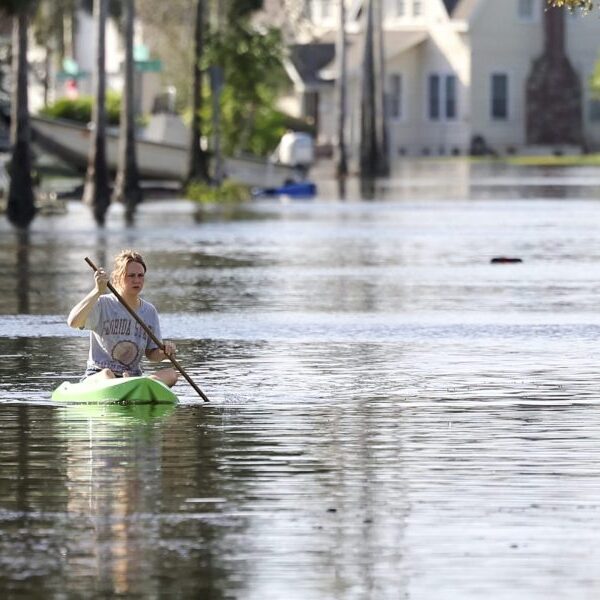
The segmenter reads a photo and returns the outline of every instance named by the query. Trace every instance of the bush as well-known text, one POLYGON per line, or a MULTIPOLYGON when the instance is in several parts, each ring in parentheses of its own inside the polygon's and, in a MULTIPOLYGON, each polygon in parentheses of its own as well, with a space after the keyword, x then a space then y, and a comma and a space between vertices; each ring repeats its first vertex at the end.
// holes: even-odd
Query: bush
POLYGON ((185 197, 191 200, 202 203, 240 203, 250 200, 251 196, 249 188, 246 186, 226 179, 220 186, 212 186, 206 183, 197 181, 189 183, 185 191, 185 197))
MULTIPOLYGON (((92 120, 92 112, 93 98, 90 96, 83 96, 74 100, 63 97, 40 111, 41 115, 52 118, 58 118, 75 121, 79 123, 86 124, 92 120)), ((120 95, 115 92, 109 91, 106 96, 106 105, 107 121, 108 125, 118 125, 120 120, 120 95)))

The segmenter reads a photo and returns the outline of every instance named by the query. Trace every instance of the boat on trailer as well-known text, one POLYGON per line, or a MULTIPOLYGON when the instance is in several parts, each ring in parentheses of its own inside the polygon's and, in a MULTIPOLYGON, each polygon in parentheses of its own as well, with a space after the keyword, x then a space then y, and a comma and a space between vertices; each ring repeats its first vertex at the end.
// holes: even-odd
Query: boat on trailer
MULTIPOLYGON (((49 153, 55 155, 84 172, 87 167, 90 139, 93 133, 87 126, 63 119, 53 119, 31 115, 31 125, 34 142, 49 153)), ((184 140, 158 141, 158 136, 154 139, 136 139, 136 151, 139 175, 144 179, 168 181, 175 180, 180 181, 186 178, 189 152, 187 134, 184 140)), ((298 170, 292 166, 255 157, 239 157, 223 157, 223 172, 229 179, 248 186, 260 186, 275 187, 283 185, 287 181, 296 181, 299 176, 298 170)), ((106 140, 107 163, 110 170, 116 172, 118 160, 119 136, 117 131, 107 129, 106 140)))
POLYGON ((178 401, 177 397, 169 387, 160 381, 148 376, 131 377, 108 379, 92 379, 77 383, 63 382, 52 394, 52 400, 59 402, 81 404, 123 404, 127 405, 150 404, 174 404, 178 401))

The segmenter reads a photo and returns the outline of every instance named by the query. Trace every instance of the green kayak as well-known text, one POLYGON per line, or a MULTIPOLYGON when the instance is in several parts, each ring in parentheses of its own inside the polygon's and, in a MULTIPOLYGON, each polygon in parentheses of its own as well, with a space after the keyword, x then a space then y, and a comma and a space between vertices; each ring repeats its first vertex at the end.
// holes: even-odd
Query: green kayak
POLYGON ((167 403, 172 404, 177 402, 177 397, 168 386, 157 380, 146 376, 131 377, 102 380, 94 380, 77 383, 64 382, 52 393, 52 400, 61 402, 78 403, 106 403, 139 404, 167 403))

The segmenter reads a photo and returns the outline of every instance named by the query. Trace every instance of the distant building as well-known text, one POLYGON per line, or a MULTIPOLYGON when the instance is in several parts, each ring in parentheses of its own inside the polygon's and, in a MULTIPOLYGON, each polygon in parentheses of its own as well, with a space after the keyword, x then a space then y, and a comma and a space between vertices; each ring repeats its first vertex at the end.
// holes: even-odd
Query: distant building
MULTIPOLYGON (((75 12, 75 23, 73 27, 72 52, 57 66, 55 54, 48 62, 46 48, 36 44, 33 29, 31 30, 28 57, 30 68, 29 95, 30 109, 34 114, 43 107, 45 100, 52 102, 64 96, 72 98, 93 93, 93 76, 96 48, 94 21, 92 15, 84 10, 80 9, 75 12), (47 73, 47 89, 44 89, 44 77, 47 73)), ((150 60, 146 47, 143 43, 143 30, 138 20, 135 27, 136 63, 137 112, 150 113, 156 96, 161 91, 160 72, 160 61, 150 60)), ((123 73, 124 47, 122 38, 114 19, 108 18, 106 26, 106 66, 107 88, 120 92, 123 87, 123 73)), ((5 44, 10 43, 10 34, 0 38, 0 43, 5 44)), ((0 23, 4 23, 10 28, 11 18, 3 17, 0 23)))
MULTIPOLYGON (((384 7, 384 36, 388 133, 390 157, 465 154, 471 151, 505 153, 529 151, 541 144, 551 151, 567 151, 575 145, 591 149, 600 148, 600 102, 593 98, 589 84, 598 56, 600 41, 600 18, 556 9, 556 14, 549 20, 545 0, 382 0, 384 7), (559 136, 541 133, 558 116, 567 124, 559 136), (573 88, 559 98, 551 99, 552 80, 573 88), (546 84, 532 76, 535 70, 546 72, 546 84), (551 109, 551 102, 569 104, 569 110, 551 109), (535 116, 545 112, 552 116, 545 121, 535 116), (567 75, 571 71, 577 76, 573 79, 567 75), (577 129, 580 135, 567 135, 577 129)), ((335 54, 338 0, 312 0, 302 3, 305 17, 312 22, 312 42, 290 45, 288 68, 300 101, 296 105, 300 114, 313 118, 318 127, 318 144, 335 145, 335 83, 337 69, 335 57, 325 66, 321 60, 326 51, 335 54)), ((347 136, 352 158, 358 157, 360 90, 363 48, 362 0, 347 0, 349 116, 347 136)))

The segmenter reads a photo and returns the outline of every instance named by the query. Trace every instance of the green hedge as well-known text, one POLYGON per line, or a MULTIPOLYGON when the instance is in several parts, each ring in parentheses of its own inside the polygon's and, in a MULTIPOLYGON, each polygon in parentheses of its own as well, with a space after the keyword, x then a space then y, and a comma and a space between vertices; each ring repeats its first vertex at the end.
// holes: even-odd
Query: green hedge
MULTIPOLYGON (((92 107, 94 99, 90 96, 83 96, 74 100, 66 98, 60 98, 54 103, 46 107, 40 111, 41 115, 52 118, 60 118, 86 124, 92 120, 92 107)), ((107 123, 110 125, 118 125, 120 120, 120 108, 121 96, 115 92, 109 91, 106 96, 106 103, 107 123)))
POLYGON ((206 183, 200 182, 191 182, 186 188, 185 193, 185 197, 191 200, 202 203, 240 203, 250 200, 251 196, 249 188, 247 186, 229 180, 225 180, 218 186, 212 186, 206 183))

